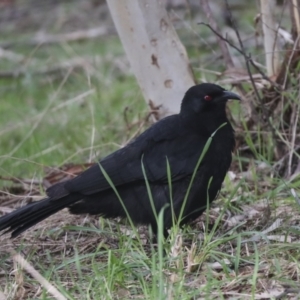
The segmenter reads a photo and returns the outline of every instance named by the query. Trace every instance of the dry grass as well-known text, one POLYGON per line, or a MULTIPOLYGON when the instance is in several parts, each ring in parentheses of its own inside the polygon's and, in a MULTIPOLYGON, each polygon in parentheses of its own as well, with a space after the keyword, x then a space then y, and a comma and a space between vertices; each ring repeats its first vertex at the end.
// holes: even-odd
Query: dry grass
MULTIPOLYGON (((270 201, 263 197, 254 203, 244 204, 238 198, 242 196, 244 190, 240 188, 224 206, 222 198, 205 214, 191 225, 191 227, 172 237, 163 247, 165 252, 162 268, 164 276, 164 294, 177 299, 178 285, 182 285, 180 291, 199 299, 218 299, 222 298, 249 299, 291 299, 297 299, 297 295, 300 291, 299 281, 300 271, 299 259, 300 255, 299 249, 300 245, 298 211, 290 201, 277 198, 270 201)), ((20 252, 38 273, 45 274, 45 280, 58 288, 63 297, 81 299, 82 294, 77 296, 70 291, 78 289, 88 291, 88 278, 94 277, 93 272, 95 266, 105 275, 104 269, 109 268, 110 260, 109 253, 113 254, 120 263, 125 264, 136 260, 134 265, 128 267, 146 273, 145 282, 151 287, 155 272, 159 271, 157 264, 152 271, 148 262, 157 254, 158 244, 152 248, 146 228, 139 228, 140 240, 136 239, 129 225, 124 225, 118 220, 106 221, 95 217, 70 215, 66 209, 40 223, 16 239, 10 240, 8 235, 0 236, 0 257, 5 257, 2 261, 0 283, 5 294, 10 295, 8 299, 24 299, 41 298, 51 294, 44 285, 27 270, 22 271, 11 253, 20 252), (132 240, 141 244, 133 246, 132 240), (48 276, 50 268, 52 276, 48 276)), ((136 299, 138 291, 148 298, 138 277, 134 279, 124 277, 120 287, 118 283, 111 291, 111 296, 104 298, 98 295, 97 299, 124 299, 136 299)), ((7 211, 20 205, 20 193, 2 203, 2 208, 7 211)), ((21 194, 28 194, 29 190, 23 190, 19 187, 21 194)), ((232 180, 230 184, 237 185, 240 180, 232 180)))

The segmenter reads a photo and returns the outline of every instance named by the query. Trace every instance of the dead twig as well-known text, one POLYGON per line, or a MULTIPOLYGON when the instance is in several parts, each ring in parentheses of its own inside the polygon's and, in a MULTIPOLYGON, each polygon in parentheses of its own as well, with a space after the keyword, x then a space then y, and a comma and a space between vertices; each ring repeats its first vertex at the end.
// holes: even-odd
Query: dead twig
MULTIPOLYGON (((276 83, 270 80, 270 79, 254 62, 250 54, 247 55, 245 52, 235 45, 229 40, 213 28, 211 25, 204 22, 200 22, 197 24, 207 26, 211 31, 221 39, 226 42, 233 48, 239 52, 258 72, 259 73, 261 74, 262 78, 266 80, 272 85, 276 85, 276 83)), ((277 87, 279 87, 278 85, 277 87)))
POLYGON ((21 268, 26 270, 29 274, 41 284, 48 292, 50 294, 55 298, 59 300, 67 300, 67 298, 60 293, 57 288, 53 285, 40 274, 25 258, 11 249, 9 251, 12 256, 12 258, 16 264, 20 265, 21 268))

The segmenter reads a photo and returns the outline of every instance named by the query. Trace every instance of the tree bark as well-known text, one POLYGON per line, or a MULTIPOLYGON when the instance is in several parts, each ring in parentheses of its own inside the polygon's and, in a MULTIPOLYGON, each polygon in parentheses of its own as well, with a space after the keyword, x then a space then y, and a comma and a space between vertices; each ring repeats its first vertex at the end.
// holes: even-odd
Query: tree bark
POLYGON ((134 74, 142 91, 144 98, 151 108, 159 108, 157 116, 158 119, 170 114, 178 113, 180 109, 180 104, 186 90, 195 83, 185 48, 182 44, 173 26, 166 10, 161 1, 157 0, 128 0, 124 1, 116 0, 107 0, 108 5, 115 25, 134 74))

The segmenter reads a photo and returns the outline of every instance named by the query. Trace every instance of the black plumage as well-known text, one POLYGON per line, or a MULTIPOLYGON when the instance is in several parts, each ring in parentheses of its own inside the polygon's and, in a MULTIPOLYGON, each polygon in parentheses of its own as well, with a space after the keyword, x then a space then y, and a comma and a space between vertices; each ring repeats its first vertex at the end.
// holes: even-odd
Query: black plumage
POLYGON ((171 228, 173 220, 172 215, 178 219, 192 176, 205 145, 210 142, 209 147, 197 169, 183 209, 181 225, 199 216, 206 209, 207 201, 212 202, 217 195, 231 163, 233 149, 235 145, 234 132, 226 116, 225 107, 228 99, 240 99, 238 95, 228 91, 217 85, 208 83, 204 83, 192 87, 187 91, 182 101, 180 113, 163 119, 153 125, 129 144, 107 156, 75 178, 52 186, 46 191, 47 198, 30 204, 0 218, 0 230, 12 231, 13 238, 32 226, 67 206, 73 214, 98 214, 108 218, 129 216, 135 224, 150 224, 156 233, 157 226, 146 185, 145 176, 149 184, 156 214, 164 207, 164 230, 171 228), (107 175, 113 183, 118 193, 118 197, 108 181, 107 175), (170 180, 172 191, 170 191, 170 180), (170 171, 168 176, 168 166, 170 171))

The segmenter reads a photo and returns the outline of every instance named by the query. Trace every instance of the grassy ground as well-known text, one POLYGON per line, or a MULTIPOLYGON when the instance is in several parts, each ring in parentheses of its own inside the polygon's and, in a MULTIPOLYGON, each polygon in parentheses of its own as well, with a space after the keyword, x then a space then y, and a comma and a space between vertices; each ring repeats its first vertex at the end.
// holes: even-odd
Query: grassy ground
MULTIPOLYGON (((235 153, 232 171, 226 179, 221 195, 211 209, 194 223, 180 231, 174 228, 167 242, 159 238, 157 244, 151 244, 147 228, 141 227, 137 231, 123 220, 106 220, 97 217, 83 216, 70 216, 67 211, 62 211, 41 223, 18 238, 11 241, 7 235, 0 237, 0 299, 50 299, 54 298, 30 272, 22 270, 13 251, 20 253, 47 282, 54 285, 66 299, 274 299, 279 295, 284 299, 299 299, 300 272, 299 208, 289 189, 299 187, 299 181, 287 182, 271 178, 267 172, 267 166, 273 163, 268 150, 247 158, 235 153), (251 160, 253 168, 245 172, 242 167, 243 162, 251 160)), ((3 61, 2 71, 25 70, 24 75, 17 78, 5 77, 0 79, 0 163, 1 177, 0 212, 5 213, 44 194, 45 178, 53 180, 51 172, 68 163, 78 164, 92 161, 117 149, 146 127, 148 111, 136 82, 130 72, 117 36, 111 35, 100 39, 74 43, 62 43, 33 48, 22 44, 10 50, 24 58, 3 61), (49 73, 36 74, 37 70, 45 69, 81 58, 80 65, 49 73)), ((44 20, 50 31, 55 33, 67 29, 76 14, 67 4, 56 10, 62 21, 53 23, 53 16, 44 20)), ((22 33, 18 33, 23 24, 2 27, 3 41, 11 40, 12 35, 24 40, 37 29, 29 22, 22 33)), ((202 62, 194 40, 189 48, 193 59, 202 62)), ((246 132, 247 145, 251 150, 251 135, 246 132)), ((95 11, 93 26, 99 22, 95 11)), ((37 15, 33 22, 40 22, 37 15)), ((233 110, 237 114, 238 110, 235 106, 233 110)), ((193 36, 191 27, 188 32, 193 36)))

